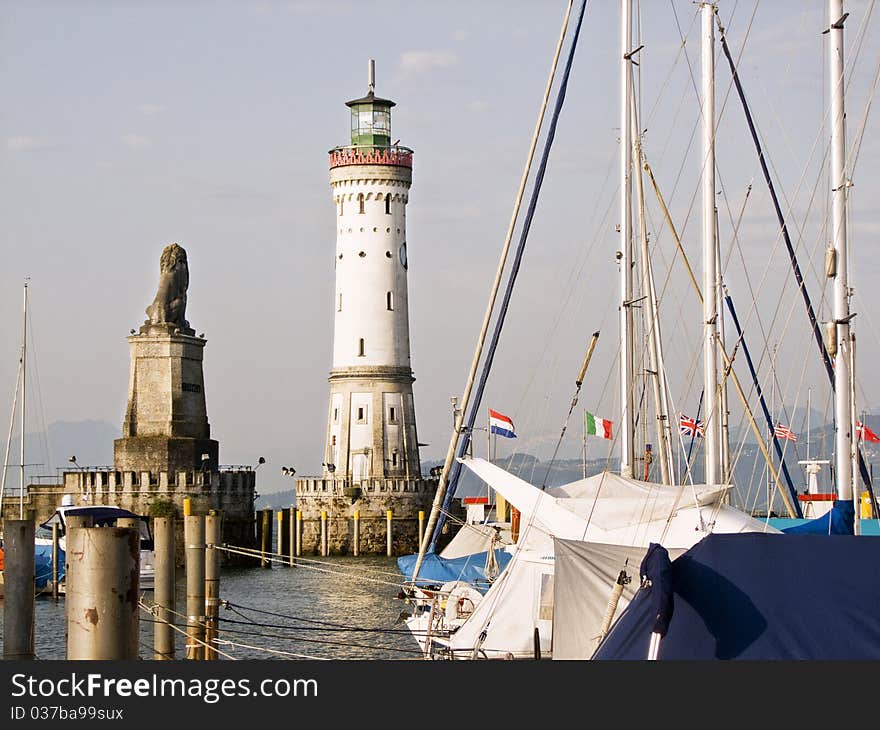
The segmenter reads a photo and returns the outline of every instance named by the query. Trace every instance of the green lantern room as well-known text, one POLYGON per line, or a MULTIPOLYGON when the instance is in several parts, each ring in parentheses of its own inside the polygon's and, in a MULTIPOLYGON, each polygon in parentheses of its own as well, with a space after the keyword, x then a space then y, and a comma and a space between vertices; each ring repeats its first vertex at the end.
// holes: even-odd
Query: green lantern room
POLYGON ((371 89, 365 97, 347 102, 347 106, 351 108, 351 144, 356 146, 377 147, 389 147, 391 140, 391 108, 395 105, 393 101, 377 98, 371 89))

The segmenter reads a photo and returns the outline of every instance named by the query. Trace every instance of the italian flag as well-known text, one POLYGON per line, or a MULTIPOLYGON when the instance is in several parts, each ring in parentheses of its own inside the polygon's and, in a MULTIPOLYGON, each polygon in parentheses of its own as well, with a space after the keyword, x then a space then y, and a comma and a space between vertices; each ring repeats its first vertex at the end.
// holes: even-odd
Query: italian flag
POLYGON ((612 439, 612 421, 598 417, 590 413, 585 411, 585 427, 587 435, 596 435, 606 439, 612 439))

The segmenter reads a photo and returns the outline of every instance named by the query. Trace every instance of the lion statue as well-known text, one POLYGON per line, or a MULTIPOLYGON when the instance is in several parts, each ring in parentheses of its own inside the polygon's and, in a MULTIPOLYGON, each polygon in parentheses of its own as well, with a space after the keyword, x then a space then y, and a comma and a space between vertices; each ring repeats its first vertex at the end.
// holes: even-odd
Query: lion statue
POLYGON ((152 304, 146 308, 146 313, 149 318, 145 324, 155 325, 164 324, 175 325, 182 330, 189 330, 189 324, 185 318, 186 296, 189 280, 187 257, 184 249, 175 242, 165 247, 160 257, 160 274, 158 291, 152 304))

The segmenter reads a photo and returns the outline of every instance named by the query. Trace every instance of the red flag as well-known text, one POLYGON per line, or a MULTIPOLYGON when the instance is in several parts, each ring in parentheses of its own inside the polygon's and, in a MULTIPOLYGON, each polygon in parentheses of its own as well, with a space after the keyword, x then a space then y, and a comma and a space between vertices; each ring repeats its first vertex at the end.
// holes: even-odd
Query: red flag
POLYGON ((868 427, 861 422, 857 422, 856 432, 858 440, 864 440, 875 443, 880 442, 880 437, 876 434, 868 427))

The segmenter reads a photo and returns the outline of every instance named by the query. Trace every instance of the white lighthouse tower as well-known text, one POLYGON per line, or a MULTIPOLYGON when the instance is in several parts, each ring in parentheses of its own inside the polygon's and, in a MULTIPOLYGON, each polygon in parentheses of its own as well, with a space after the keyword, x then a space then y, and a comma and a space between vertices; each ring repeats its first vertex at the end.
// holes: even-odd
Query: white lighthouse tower
POLYGON ((351 144, 330 151, 330 181, 336 212, 334 359, 331 372, 325 472, 350 477, 354 485, 366 478, 421 476, 412 389, 413 378, 410 357, 407 284, 406 208, 412 177, 412 150, 391 144, 391 112, 394 102, 374 96, 373 63, 371 59, 368 95, 346 103, 351 110, 351 144))
MULTIPOLYGON (((299 479, 296 500, 312 513, 318 500, 333 521, 344 518, 339 512, 350 504, 365 521, 373 511, 384 521, 387 508, 397 517, 413 522, 406 531, 413 539, 400 542, 400 548, 415 549, 417 512, 428 504, 436 482, 422 479, 413 399, 408 320, 406 208, 412 179, 412 150, 392 142, 391 110, 395 103, 374 94, 374 62, 370 60, 368 94, 346 103, 350 110, 350 144, 330 150, 330 182, 336 216, 333 362, 329 378, 330 394, 322 479, 299 479), (350 501, 329 504, 321 492, 343 493, 350 501)), ((330 545, 320 548, 345 552, 347 528, 331 526, 330 545)), ((368 528, 358 533, 366 538, 368 528)))

